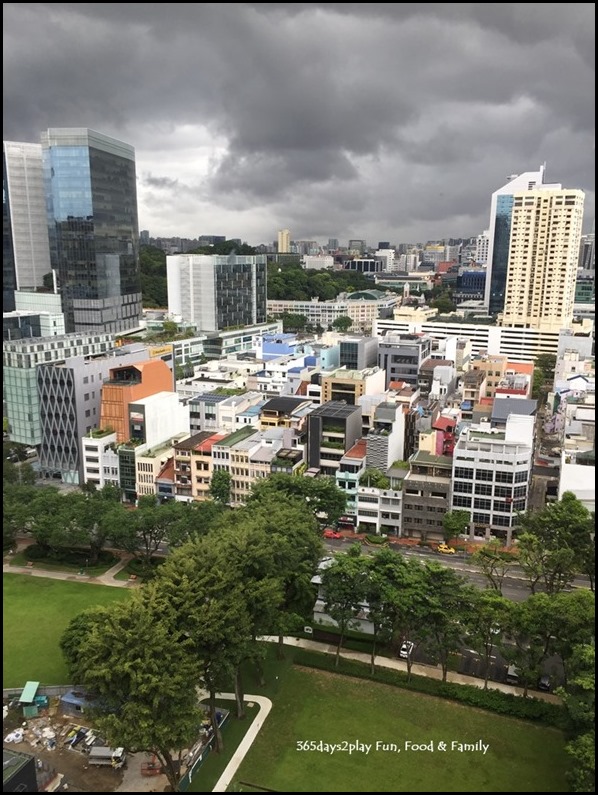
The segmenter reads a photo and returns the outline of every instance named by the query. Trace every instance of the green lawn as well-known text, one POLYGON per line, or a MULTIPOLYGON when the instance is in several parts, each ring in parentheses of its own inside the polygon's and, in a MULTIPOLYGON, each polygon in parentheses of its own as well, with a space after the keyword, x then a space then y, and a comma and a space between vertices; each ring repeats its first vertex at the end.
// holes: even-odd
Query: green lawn
POLYGON ((286 665, 281 668, 273 709, 239 771, 229 791, 249 791, 251 787, 288 792, 566 792, 564 738, 558 731, 389 686, 286 665), (369 751, 337 751, 333 754, 315 750, 298 750, 300 741, 334 744, 352 743, 373 746, 369 751), (473 744, 480 741, 490 746, 486 753, 451 750, 452 741, 473 744), (434 751, 405 750, 406 742, 433 744, 434 751), (446 742, 449 748, 444 752, 438 749, 439 742, 446 742), (387 744, 388 749, 376 748, 376 742, 387 744), (391 750, 394 743, 400 751, 391 750))
POLYGON ((128 597, 128 589, 33 577, 28 575, 8 574, 3 575, 3 638, 4 642, 3 661, 3 688, 21 687, 29 680, 39 681, 44 684, 69 684, 66 667, 58 644, 62 633, 72 618, 86 608, 98 605, 107 605, 128 597))

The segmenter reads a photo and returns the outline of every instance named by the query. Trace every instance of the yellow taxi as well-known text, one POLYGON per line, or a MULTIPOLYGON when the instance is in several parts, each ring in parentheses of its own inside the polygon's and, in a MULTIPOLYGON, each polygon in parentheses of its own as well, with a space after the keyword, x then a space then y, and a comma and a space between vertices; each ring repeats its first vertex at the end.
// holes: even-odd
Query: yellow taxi
POLYGON ((444 543, 441 543, 437 548, 438 553, 449 554, 455 554, 455 548, 451 547, 444 543))

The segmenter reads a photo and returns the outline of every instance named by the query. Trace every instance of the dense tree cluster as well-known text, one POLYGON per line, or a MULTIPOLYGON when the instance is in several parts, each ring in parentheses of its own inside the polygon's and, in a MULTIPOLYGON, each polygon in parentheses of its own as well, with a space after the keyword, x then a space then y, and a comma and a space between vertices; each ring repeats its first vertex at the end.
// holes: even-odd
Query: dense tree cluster
POLYGON ((307 270, 302 268, 298 260, 296 264, 287 264, 271 263, 268 267, 268 299, 273 300, 288 300, 307 301, 313 298, 318 298, 323 301, 334 299, 342 292, 351 292, 370 289, 374 287, 374 283, 361 273, 345 270, 307 270))
POLYGON ((209 693, 210 713, 217 751, 223 747, 216 716, 216 694, 234 684, 239 716, 243 715, 242 663, 253 660, 259 667, 264 647, 256 641, 263 633, 284 635, 301 627, 310 614, 314 597, 311 579, 322 550, 319 526, 311 510, 305 510, 305 499, 290 497, 284 501, 273 492, 255 498, 248 507, 223 513, 208 534, 198 535, 171 554, 154 578, 124 604, 88 611, 72 621, 61 642, 72 678, 98 697, 99 711, 96 723, 110 744, 157 754, 176 789, 176 757, 192 745, 201 724, 196 687, 200 686, 209 693))

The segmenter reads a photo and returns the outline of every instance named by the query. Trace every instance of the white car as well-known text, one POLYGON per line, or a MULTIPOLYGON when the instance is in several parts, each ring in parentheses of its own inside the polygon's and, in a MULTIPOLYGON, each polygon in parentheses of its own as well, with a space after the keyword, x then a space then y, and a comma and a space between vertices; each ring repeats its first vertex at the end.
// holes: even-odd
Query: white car
POLYGON ((404 641, 400 649, 399 656, 402 659, 406 659, 410 658, 415 644, 410 641, 404 641))

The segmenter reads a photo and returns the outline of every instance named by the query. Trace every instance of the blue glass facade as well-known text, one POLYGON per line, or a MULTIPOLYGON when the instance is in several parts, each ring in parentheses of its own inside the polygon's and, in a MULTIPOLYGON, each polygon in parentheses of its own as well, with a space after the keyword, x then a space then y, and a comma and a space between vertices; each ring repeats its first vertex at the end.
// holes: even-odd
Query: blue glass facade
POLYGON ((43 155, 52 266, 58 271, 67 331, 99 330, 116 332, 137 326, 141 315, 141 292, 138 253, 138 231, 135 162, 133 148, 90 130, 48 130, 42 137, 43 155))
POLYGON ((514 199, 513 195, 499 195, 497 201, 495 227, 493 231, 494 237, 494 245, 492 262, 489 307, 489 313, 494 314, 503 312, 506 288, 511 228, 512 212, 514 199))

